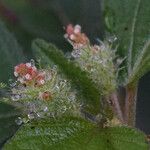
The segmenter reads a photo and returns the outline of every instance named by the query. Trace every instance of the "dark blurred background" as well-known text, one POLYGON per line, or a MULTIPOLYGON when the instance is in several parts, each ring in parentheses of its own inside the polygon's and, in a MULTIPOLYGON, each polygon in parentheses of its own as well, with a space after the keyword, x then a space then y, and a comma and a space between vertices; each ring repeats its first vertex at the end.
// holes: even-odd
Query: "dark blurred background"
MULTIPOLYGON (((75 24, 79 24, 82 26, 83 30, 90 38, 93 43, 96 42, 96 38, 103 39, 104 35, 104 24, 103 17, 101 11, 101 0, 41 0, 0 0, 0 19, 4 22, 7 27, 14 35, 22 48, 24 56, 25 56, 29 59, 33 57, 33 54, 31 50, 31 43, 33 39, 38 38, 42 38, 54 44, 65 52, 71 50, 70 45, 65 41, 63 37, 64 31, 63 27, 70 23, 75 24)), ((141 129, 146 133, 150 134, 150 73, 146 74, 140 81, 139 86, 138 100, 137 107, 137 127, 141 129)), ((0 53, 1 56, 1 50, 0 53)))
POLYGON ((67 43, 63 37, 64 31, 63 27, 69 23, 78 24, 82 25, 83 29, 93 41, 97 37, 101 38, 103 34, 103 29, 101 12, 100 8, 100 0, 94 0, 96 1, 88 0, 75 0, 77 1, 71 0, 20 0, 0 0, 0 14, 1 18, 5 21, 10 30, 14 33, 19 42, 23 46, 25 55, 29 55, 32 53, 30 49, 32 39, 39 38, 43 38, 55 44, 59 47, 65 51, 67 51, 67 43))

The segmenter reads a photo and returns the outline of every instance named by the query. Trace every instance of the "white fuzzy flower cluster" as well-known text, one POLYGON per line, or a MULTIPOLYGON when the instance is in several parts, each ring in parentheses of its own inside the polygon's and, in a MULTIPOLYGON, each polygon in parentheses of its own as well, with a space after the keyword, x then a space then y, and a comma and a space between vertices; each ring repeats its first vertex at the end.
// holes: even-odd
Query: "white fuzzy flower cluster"
POLYGON ((75 27, 69 25, 66 30, 67 38, 68 42, 72 44, 73 48, 71 55, 74 59, 74 61, 77 65, 81 67, 81 69, 87 72, 89 76, 98 87, 99 87, 100 91, 101 94, 106 96, 111 94, 116 88, 116 72, 117 72, 116 68, 116 64, 114 64, 114 60, 116 56, 115 53, 115 51, 111 49, 111 44, 108 43, 110 42, 100 42, 100 45, 91 45, 86 35, 81 32, 81 26, 79 31, 77 34, 73 31, 79 26, 75 26, 75 27), (87 41, 85 42, 84 42, 84 46, 80 47, 78 46, 78 47, 75 45, 81 45, 83 42, 83 41, 87 41), (75 36, 77 37, 73 39, 71 38, 72 33, 75 36), (69 36, 70 34, 70 38, 69 36))
POLYGON ((116 89, 116 75, 115 66, 113 62, 115 55, 114 51, 112 51, 110 46, 108 43, 104 43, 100 46, 97 45, 84 47, 83 49, 79 50, 74 49, 71 55, 75 58, 74 60, 84 71, 88 72, 89 76, 93 81, 99 88, 102 93, 100 94, 104 95, 108 95, 116 89), (76 54, 77 53, 79 54, 76 54))
POLYGON ((22 64, 15 67, 15 72, 17 72, 17 78, 20 78, 20 76, 26 77, 28 74, 33 78, 31 79, 27 78, 23 78, 24 82, 23 83, 18 80, 14 83, 10 85, 13 85, 12 90, 11 102, 18 107, 22 108, 24 113, 24 117, 23 118, 19 117, 16 121, 17 124, 22 124, 20 123, 31 121, 29 120, 48 117, 57 117, 68 114, 72 114, 77 115, 79 112, 80 107, 76 99, 76 93, 71 90, 70 82, 65 79, 57 73, 57 68, 55 67, 51 68, 53 69, 40 70, 36 69, 37 74, 36 76, 34 71, 34 75, 32 74, 33 70, 32 70, 34 66, 28 66, 26 65, 30 63, 25 63, 27 64, 22 64), (41 84, 36 84, 41 80, 45 81, 41 84), (39 77, 40 74, 40 79, 39 77))

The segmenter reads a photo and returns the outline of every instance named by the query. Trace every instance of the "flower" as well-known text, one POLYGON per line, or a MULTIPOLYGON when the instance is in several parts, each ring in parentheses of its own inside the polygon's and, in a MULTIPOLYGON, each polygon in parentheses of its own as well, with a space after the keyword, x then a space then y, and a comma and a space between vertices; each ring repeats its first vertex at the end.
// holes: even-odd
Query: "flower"
POLYGON ((57 67, 53 65, 53 68, 43 69, 39 69, 39 70, 35 67, 34 63, 26 62, 28 63, 22 63, 14 67, 14 74, 17 79, 17 84, 11 90, 11 98, 10 100, 14 102, 14 105, 19 104, 18 107, 24 110, 24 115, 22 121, 22 122, 26 123, 31 120, 36 119, 48 117, 55 117, 64 115, 64 113, 74 113, 79 111, 79 104, 74 100, 70 101, 71 86, 64 77, 58 74, 57 67))
POLYGON ((16 77, 21 76, 19 77, 24 77, 28 74, 29 75, 33 78, 35 75, 36 77, 37 71, 36 67, 31 65, 31 63, 25 63, 27 64, 20 63, 22 64, 17 65, 14 70, 15 70, 14 73, 14 74, 16 77))
POLYGON ((74 26, 71 24, 69 24, 66 28, 66 32, 65 37, 69 42, 70 40, 70 42, 73 46, 75 49, 82 48, 84 46, 89 44, 89 40, 87 36, 83 33, 81 31, 81 27, 80 25, 76 25, 74 26))
MULTIPOLYGON (((94 44, 96 45, 91 44, 88 38, 81 30, 81 26, 77 25, 73 26, 74 25, 69 24, 66 29, 66 34, 65 36, 69 43, 73 46, 73 50, 70 54, 70 60, 72 61, 84 71, 86 71, 89 78, 93 80, 97 87, 98 86, 101 91, 100 93, 103 95, 108 95, 113 92, 116 88, 117 83, 116 82, 116 74, 118 71, 116 65, 116 52, 111 49, 112 47, 112 43, 108 42, 107 40, 103 41, 99 40, 99 44, 94 44)), ((119 63, 121 62, 119 59, 119 63)))
POLYGON ((15 77, 17 77, 17 80, 22 84, 29 85, 40 86, 45 84, 45 72, 42 72, 38 71, 36 67, 30 63, 22 63, 20 64, 16 66, 15 65, 14 72, 15 77))
POLYGON ((40 86, 45 84, 45 80, 46 74, 45 72, 39 72, 35 78, 35 86, 40 86))
POLYGON ((50 101, 48 100, 52 100, 52 96, 51 92, 47 91, 46 91, 42 93, 40 91, 39 96, 39 98, 43 100, 50 101))
POLYGON ((66 29, 66 34, 70 36, 72 33, 73 35, 74 29, 74 28, 72 24, 69 24, 66 29))

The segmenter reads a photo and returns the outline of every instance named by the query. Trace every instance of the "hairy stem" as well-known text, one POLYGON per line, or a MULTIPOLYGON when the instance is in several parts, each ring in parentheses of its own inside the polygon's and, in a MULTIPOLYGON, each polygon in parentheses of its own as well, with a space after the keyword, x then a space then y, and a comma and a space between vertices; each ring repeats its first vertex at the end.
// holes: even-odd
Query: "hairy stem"
POLYGON ((133 87, 127 86, 126 88, 126 92, 125 107, 125 113, 124 111, 125 119, 125 123, 130 126, 135 126, 136 116, 136 106, 137 90, 137 86, 131 86, 133 87))
POLYGON ((114 92, 111 96, 111 98, 113 105, 114 110, 119 120, 123 123, 124 123, 123 113, 122 112, 118 98, 117 94, 115 93, 114 92))

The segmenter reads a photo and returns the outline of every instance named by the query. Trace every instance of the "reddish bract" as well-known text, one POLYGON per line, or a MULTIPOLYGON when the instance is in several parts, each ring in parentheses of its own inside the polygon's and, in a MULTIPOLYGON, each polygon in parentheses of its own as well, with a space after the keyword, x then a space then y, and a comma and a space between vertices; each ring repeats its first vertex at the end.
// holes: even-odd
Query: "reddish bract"
POLYGON ((14 70, 14 74, 18 79, 18 80, 21 84, 30 85, 39 86, 44 85, 45 81, 45 73, 43 72, 39 72, 36 67, 31 65, 31 63, 24 63, 26 64, 20 63, 22 64, 17 65, 14 70))
POLYGON ((69 24, 66 29, 66 32, 65 37, 72 42, 73 46, 79 48, 77 47, 81 47, 87 45, 89 43, 89 39, 88 38, 85 34, 81 32, 81 26, 77 25, 73 26, 72 24, 69 24))
POLYGON ((69 36, 70 35, 74 33, 74 28, 72 24, 69 24, 66 28, 66 32, 69 36))

